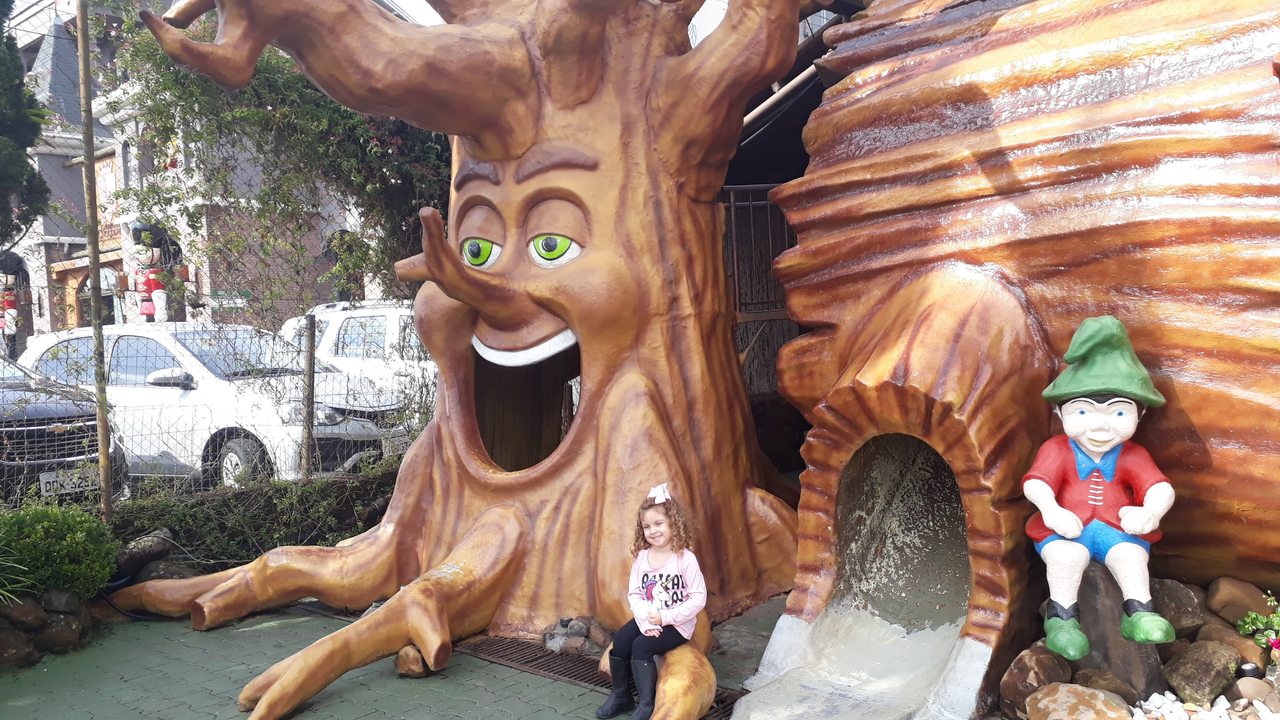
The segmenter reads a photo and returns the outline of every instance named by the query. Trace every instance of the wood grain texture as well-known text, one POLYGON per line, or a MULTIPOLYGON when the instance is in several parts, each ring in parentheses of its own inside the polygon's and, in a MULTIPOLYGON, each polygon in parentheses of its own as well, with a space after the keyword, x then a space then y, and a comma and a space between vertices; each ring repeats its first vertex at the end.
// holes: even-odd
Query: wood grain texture
MULTIPOLYGON (((411 638, 433 668, 444 641, 480 630, 530 638, 561 617, 591 615, 616 628, 630 618, 625 595, 637 509, 651 486, 667 482, 696 525, 695 549, 707 579, 709 618, 720 620, 790 587, 795 571, 795 513, 761 489, 770 469, 758 451, 732 333, 735 316, 723 266, 723 210, 716 200, 739 135, 747 99, 790 67, 795 51, 796 0, 733 0, 719 29, 691 49, 686 29, 701 1, 539 0, 500 6, 465 0, 433 2, 451 25, 423 27, 403 23, 366 0, 282 3, 257 0, 181 0, 161 19, 143 16, 168 54, 225 85, 243 85, 267 43, 286 51, 324 92, 361 112, 396 115, 415 125, 454 134, 454 173, 448 229, 431 209, 422 211, 423 253, 396 266, 402 279, 425 280, 414 304, 418 332, 440 369, 436 415, 405 456, 385 518, 377 528, 334 549, 281 548, 229 573, 178 584, 141 586, 117 597, 128 606, 191 615, 200 628, 311 594, 338 606, 357 607, 395 593, 379 616, 425 578, 455 574, 493 600, 470 607, 466 588, 432 596, 450 618, 441 631, 431 615, 411 615, 408 628, 429 625, 431 649, 411 638), (476 401, 488 374, 476 371, 476 345, 517 365, 550 360, 540 352, 570 330, 580 350, 582 393, 575 419, 556 449, 532 466, 509 472, 493 461, 480 438, 476 401), (522 533, 485 555, 474 530, 498 509, 518 517, 522 533), (217 6, 219 30, 215 44, 196 43, 176 29, 217 6), (540 262, 535 242, 549 234, 571 239, 579 253, 557 263, 540 262), (479 267, 464 257, 464 245, 473 238, 497 247, 479 267)), ((313 667, 264 680, 284 700, 261 703, 253 718, 278 716, 289 703, 316 691, 317 681, 403 647, 410 638, 352 632, 342 636, 345 652, 301 654, 294 667, 313 667)), ((686 684, 660 697, 660 716, 695 717, 714 692, 714 675, 702 655, 689 650, 686 684)))
POLYGON ((1107 313, 1121 318, 1169 406, 1150 412, 1137 437, 1173 481, 1179 500, 1163 524, 1167 537, 1154 548, 1153 573, 1200 583, 1225 574, 1280 588, 1280 311, 1280 88, 1273 59, 1280 48, 1280 8, 1269 0, 1239 0, 1210 4, 1172 0, 993 0, 959 3, 883 0, 825 36, 835 50, 819 63, 843 80, 828 90, 804 132, 811 163, 805 176, 772 192, 800 240, 775 263, 794 319, 816 330, 785 346, 779 358, 780 389, 816 425, 804 447, 798 580, 787 611, 810 619, 824 608, 833 578, 831 525, 840 470, 862 443, 880 433, 902 432, 924 438, 949 462, 961 486, 968 517, 974 583, 965 633, 1001 651, 1024 589, 1026 548, 1021 525, 1029 510, 1016 486, 1033 450, 1053 429, 1040 395, 1082 319, 1107 313))

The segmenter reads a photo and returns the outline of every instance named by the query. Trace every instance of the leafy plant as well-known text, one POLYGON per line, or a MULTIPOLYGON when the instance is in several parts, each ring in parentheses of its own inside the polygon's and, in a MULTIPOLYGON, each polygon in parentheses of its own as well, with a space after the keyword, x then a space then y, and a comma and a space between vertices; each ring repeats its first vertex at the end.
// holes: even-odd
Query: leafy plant
POLYGON ((1250 611, 1237 622, 1237 630, 1241 635, 1252 636, 1254 643, 1263 648, 1275 647, 1280 635, 1280 612, 1276 611, 1280 603, 1272 593, 1268 592, 1266 601, 1272 612, 1268 615, 1264 615, 1255 611, 1250 611))
POLYGON ((114 570, 118 544, 112 537, 106 525, 96 517, 75 506, 34 505, 0 516, 0 545, 11 553, 11 571, 17 567, 26 568, 16 577, 25 577, 25 590, 37 594, 53 589, 69 591, 86 600, 98 593, 114 570))
POLYGON ((16 594, 27 590, 30 584, 26 568, 12 561, 12 555, 5 557, 0 557, 0 604, 14 604, 17 600, 16 594))
POLYGON ((242 564, 272 548, 284 545, 330 545, 358 533, 377 521, 380 514, 370 510, 394 488, 395 468, 389 465, 381 475, 326 478, 303 482, 261 481, 194 495, 173 489, 164 481, 144 482, 134 499, 117 507, 111 523, 116 538, 126 541, 164 526, 172 532, 175 544, 204 569, 215 570, 242 564))
MULTIPOLYGON (((142 181, 117 196, 138 215, 196 235, 216 224, 218 241, 209 250, 212 261, 244 265, 283 263, 306 269, 315 259, 314 235, 336 200, 359 229, 330 232, 325 240, 328 258, 336 264, 326 277, 344 295, 357 295, 367 274, 407 297, 410 290, 394 283, 392 263, 421 251, 417 210, 425 205, 447 210, 450 154, 447 136, 418 129, 398 119, 362 115, 339 105, 313 86, 284 53, 268 47, 258 62, 253 79, 244 89, 231 94, 172 62, 143 27, 128 25, 107 30, 119 44, 115 57, 109 108, 134 118, 132 144, 155 159, 142 181), (209 208, 233 206, 235 213, 209 212, 209 208)), ((205 18, 191 29, 197 39, 212 40, 215 23, 205 18)), ((302 272, 301 277, 314 287, 315 276, 302 272)), ((137 8, 122 8, 122 16, 132 16, 137 8)), ((281 288, 267 286, 256 290, 265 294, 281 288)))

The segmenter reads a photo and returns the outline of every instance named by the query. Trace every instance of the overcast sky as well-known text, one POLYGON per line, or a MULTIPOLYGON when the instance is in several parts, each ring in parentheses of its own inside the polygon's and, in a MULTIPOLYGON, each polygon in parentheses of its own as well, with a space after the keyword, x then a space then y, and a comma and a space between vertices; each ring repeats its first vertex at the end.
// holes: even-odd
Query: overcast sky
MULTIPOLYGON (((691 26, 694 31, 695 44, 707 36, 721 20, 727 6, 727 0, 707 0, 694 19, 691 26)), ((396 4, 400 6, 410 17, 420 24, 427 25, 438 24, 442 22, 438 14, 429 6, 425 0, 391 0, 396 4)))

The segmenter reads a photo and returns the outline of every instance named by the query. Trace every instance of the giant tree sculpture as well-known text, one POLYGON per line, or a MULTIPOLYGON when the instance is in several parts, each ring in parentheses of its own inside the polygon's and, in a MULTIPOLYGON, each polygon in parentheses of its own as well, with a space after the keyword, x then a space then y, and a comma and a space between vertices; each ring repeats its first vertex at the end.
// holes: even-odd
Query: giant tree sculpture
MULTIPOLYGON (((1146 421, 1137 436, 1172 480, 1179 498, 1152 558, 1154 572, 1198 583, 1226 573, 1270 587, 1280 582, 1280 532, 1272 519, 1280 512, 1280 415, 1275 378, 1280 377, 1280 177, 1275 170, 1280 147, 1280 11, 1273 0, 1232 0, 1210 5, 1176 0, 872 0, 866 12, 825 34, 834 51, 818 62, 835 83, 806 125, 807 175, 772 191, 799 239, 775 264, 792 316, 815 331, 785 346, 779 358, 779 388, 814 424, 804 447, 797 579, 779 630, 794 638, 828 610, 841 578, 840 526, 833 521, 852 459, 881 435, 904 434, 926 440, 953 470, 964 508, 972 580, 959 638, 928 702, 919 702, 914 717, 965 716, 984 711, 1009 660, 1032 639, 1039 591, 1029 585, 1021 478, 1050 429, 1049 407, 1040 397, 1078 324, 1088 316, 1113 314, 1123 321, 1168 405, 1146 421)), ((776 668, 804 659, 779 642, 776 668)))
MULTIPOLYGON (((753 92, 786 69, 794 52, 795 1, 736 0, 718 31, 691 51, 686 28, 700 1, 554 0, 500 5, 447 0, 432 3, 450 25, 427 28, 403 23, 366 0, 292 2, 218 1, 219 32, 216 44, 198 44, 151 14, 142 16, 170 56, 228 86, 244 85, 266 43, 285 49, 321 88, 346 105, 455 135, 455 169, 449 238, 437 213, 423 210, 423 254, 399 264, 401 278, 425 280, 414 306, 419 333, 442 370, 437 415, 405 457, 391 504, 381 525, 334 548, 279 548, 242 567, 192 580, 148 582, 115 595, 117 604, 190 617, 200 630, 310 594, 338 607, 359 608, 393 595, 378 611, 271 668, 247 687, 239 700, 259 718, 278 718, 349 669, 415 644, 434 669, 448 660, 451 640, 482 630, 511 635, 532 635, 558 617, 591 613, 616 626, 628 618, 624 595, 635 509, 651 484, 665 480, 696 516, 700 530, 697 547, 709 580, 711 618, 723 617, 789 586, 794 575, 795 515, 760 488, 762 473, 730 331, 733 318, 721 257, 722 212, 714 201, 737 140, 742 110, 753 92), (509 473, 492 462, 476 430, 475 352, 497 364, 527 366, 578 343, 583 389, 578 414, 560 446, 535 466, 509 473)), ((714 680, 704 658, 692 651, 671 658, 691 671, 662 673, 658 715, 685 718, 706 708, 714 680), (699 692, 672 692, 681 675, 699 692)), ((169 11, 168 22, 182 27, 214 7, 214 0, 186 0, 169 11)))

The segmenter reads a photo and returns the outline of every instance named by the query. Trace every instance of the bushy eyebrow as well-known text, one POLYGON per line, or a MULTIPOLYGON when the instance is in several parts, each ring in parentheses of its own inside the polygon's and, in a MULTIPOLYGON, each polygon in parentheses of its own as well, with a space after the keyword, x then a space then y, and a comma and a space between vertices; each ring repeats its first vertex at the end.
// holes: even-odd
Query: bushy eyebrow
POLYGON ((501 185, 501 171, 497 164, 466 159, 462 163, 454 176, 453 187, 456 192, 466 184, 474 180, 483 179, 494 185, 501 185))
POLYGON ((516 182, 521 183, 534 176, 557 169, 573 169, 594 170, 599 167, 599 158, 586 149, 571 143, 563 142, 546 142, 538 145, 531 149, 522 157, 517 166, 515 176, 516 182))

